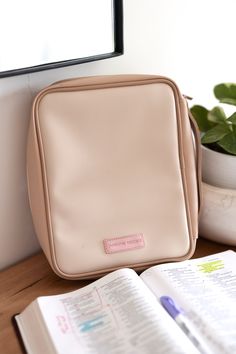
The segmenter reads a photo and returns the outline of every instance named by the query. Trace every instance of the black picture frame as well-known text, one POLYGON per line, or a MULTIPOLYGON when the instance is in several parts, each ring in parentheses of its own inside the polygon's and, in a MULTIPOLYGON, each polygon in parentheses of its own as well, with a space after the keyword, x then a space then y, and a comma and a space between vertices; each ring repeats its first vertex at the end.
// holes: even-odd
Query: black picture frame
POLYGON ((26 74, 41 71, 58 68, 65 67, 73 65, 95 61, 106 59, 122 55, 124 53, 123 36, 123 0, 113 0, 114 25, 114 50, 113 52, 96 55, 92 56, 66 60, 63 61, 47 63, 33 66, 10 70, 0 72, 0 78, 8 77, 12 76, 26 74))

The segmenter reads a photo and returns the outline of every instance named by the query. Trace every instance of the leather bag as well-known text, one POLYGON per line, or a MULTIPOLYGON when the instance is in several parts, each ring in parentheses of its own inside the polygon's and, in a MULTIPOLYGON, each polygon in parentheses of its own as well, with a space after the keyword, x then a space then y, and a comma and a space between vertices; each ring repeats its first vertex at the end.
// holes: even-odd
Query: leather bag
POLYGON ((195 125, 190 116, 185 97, 181 94, 176 84, 166 77, 143 75, 117 75, 80 78, 61 81, 50 86, 40 92, 34 101, 28 139, 27 158, 27 174, 30 205, 36 233, 42 248, 52 268, 59 276, 71 279, 94 278, 121 267, 130 267, 140 270, 158 263, 183 260, 191 257, 194 251, 198 234, 198 215, 200 203, 200 173, 199 136, 195 125))

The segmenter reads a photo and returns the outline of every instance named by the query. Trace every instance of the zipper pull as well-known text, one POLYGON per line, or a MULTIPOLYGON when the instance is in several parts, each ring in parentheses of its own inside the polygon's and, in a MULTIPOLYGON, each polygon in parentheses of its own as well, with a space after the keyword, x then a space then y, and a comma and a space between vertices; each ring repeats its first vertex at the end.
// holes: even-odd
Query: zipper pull
POLYGON ((184 95, 183 93, 183 97, 188 100, 192 100, 194 98, 187 95, 184 95))

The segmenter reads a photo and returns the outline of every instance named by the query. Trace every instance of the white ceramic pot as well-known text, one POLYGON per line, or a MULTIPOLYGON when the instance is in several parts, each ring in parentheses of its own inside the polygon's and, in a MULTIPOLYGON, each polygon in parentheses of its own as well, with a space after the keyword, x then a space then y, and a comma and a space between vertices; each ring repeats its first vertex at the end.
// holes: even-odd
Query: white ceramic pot
POLYGON ((204 183, 202 184, 203 190, 203 202, 202 211, 200 216, 199 227, 199 235, 211 240, 221 243, 232 245, 236 245, 236 190, 228 189, 224 189, 216 187, 204 183))
POLYGON ((204 182, 211 185, 223 188, 236 189, 236 156, 226 154, 217 152, 207 148, 202 145, 202 178, 204 182))

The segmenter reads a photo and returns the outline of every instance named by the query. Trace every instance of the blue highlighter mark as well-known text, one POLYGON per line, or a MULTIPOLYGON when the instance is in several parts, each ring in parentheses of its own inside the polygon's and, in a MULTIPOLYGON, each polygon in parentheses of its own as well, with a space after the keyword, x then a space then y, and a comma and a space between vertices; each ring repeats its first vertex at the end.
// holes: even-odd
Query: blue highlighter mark
POLYGON ((88 332, 99 326, 104 324, 104 321, 102 319, 103 316, 99 316, 99 317, 94 318, 96 319, 89 320, 83 323, 79 326, 80 328, 80 332, 88 332))

